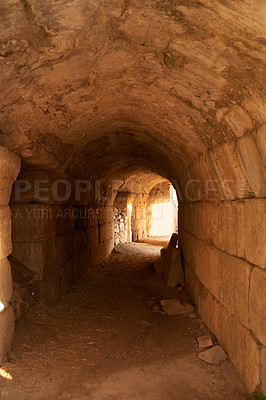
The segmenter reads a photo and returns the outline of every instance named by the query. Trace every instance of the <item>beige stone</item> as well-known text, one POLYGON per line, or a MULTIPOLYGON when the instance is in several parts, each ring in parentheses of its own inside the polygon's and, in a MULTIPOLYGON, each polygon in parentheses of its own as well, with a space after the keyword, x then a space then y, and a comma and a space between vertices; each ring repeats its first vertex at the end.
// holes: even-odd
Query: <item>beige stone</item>
POLYGON ((167 253, 165 257, 160 260, 164 261, 165 265, 163 271, 164 269, 164 280, 167 285, 171 287, 175 287, 179 284, 184 285, 185 281, 184 280, 184 274, 182 262, 181 257, 181 251, 180 249, 169 246, 167 253))
POLYGON ((203 336, 197 337, 197 342, 200 349, 209 347, 213 346, 213 342, 211 336, 209 335, 205 335, 203 336))
POLYGON ((256 197, 265 197, 266 193, 266 175, 265 168, 262 163, 262 159, 261 159, 254 141, 251 137, 246 136, 240 139, 237 146, 238 150, 238 156, 243 169, 245 171, 246 177, 252 190, 256 197))
POLYGON ((265 297, 266 289, 266 270, 262 270, 256 267, 251 271, 250 286, 249 305, 250 325, 252 330, 257 338, 266 346, 266 295, 265 297))
POLYGON ((260 373, 261 389, 264 394, 266 393, 266 348, 263 346, 262 345, 260 352, 260 373))
POLYGON ((255 140, 256 138, 258 150, 263 162, 263 163, 266 168, 266 124, 265 124, 260 127, 255 135, 255 140))
POLYGON ((237 137, 242 137, 244 134, 246 130, 251 129, 253 125, 251 120, 247 112, 242 108, 238 106, 236 106, 229 110, 229 112, 225 115, 225 119, 229 127, 234 133, 237 137))
POLYGON ((190 314, 194 309, 193 305, 188 303, 181 303, 180 300, 173 298, 175 299, 171 299, 161 300, 160 302, 163 309, 168 315, 188 314, 190 314))
POLYGON ((0 366, 2 362, 3 363, 5 356, 6 352, 8 352, 11 348, 13 340, 14 334, 15 322, 15 318, 13 310, 14 309, 10 306, 2 312, 0 312, 0 366))
POLYGON ((12 255, 28 268, 36 273, 36 278, 41 279, 50 274, 57 268, 62 266, 73 256, 73 235, 69 233, 70 234, 61 235, 45 242, 38 242, 14 243, 12 255))
POLYGON ((3 259, 5 260, 0 260, 0 302, 5 306, 3 307, 7 308, 11 299, 13 290, 12 280, 11 267, 9 262, 8 259, 3 259))
POLYGON ((219 252, 219 263, 218 286, 218 296, 217 298, 231 314, 247 327, 249 327, 249 281, 252 268, 250 265, 243 260, 229 255, 223 252, 219 252))
POLYGON ((8 206, 0 206, 0 260, 4 259, 10 254, 12 250, 11 233, 11 215, 10 210, 8 206))
POLYGON ((249 393, 252 393, 259 385, 260 380, 259 361, 259 347, 256 340, 249 330, 247 329, 240 323, 226 310, 222 307, 220 307, 218 315, 219 320, 219 324, 216 336, 217 336, 218 341, 225 350, 233 364, 238 374, 245 384, 249 393))
POLYGON ((0 146, 0 206, 4 206, 9 204, 10 194, 11 196, 12 185, 16 178, 20 170, 21 161, 19 157, 4 147, 0 146))
POLYGON ((254 264, 262 268, 266 269, 266 253, 265 249, 266 237, 266 225, 264 219, 266 212, 266 199, 253 199, 245 202, 245 229, 246 233, 245 237, 241 237, 245 244, 245 259, 254 264))
POLYGON ((198 358, 210 364, 217 364, 222 361, 225 361, 227 358, 227 356, 221 346, 216 346, 214 347, 209 349, 201 352, 198 354, 198 358))

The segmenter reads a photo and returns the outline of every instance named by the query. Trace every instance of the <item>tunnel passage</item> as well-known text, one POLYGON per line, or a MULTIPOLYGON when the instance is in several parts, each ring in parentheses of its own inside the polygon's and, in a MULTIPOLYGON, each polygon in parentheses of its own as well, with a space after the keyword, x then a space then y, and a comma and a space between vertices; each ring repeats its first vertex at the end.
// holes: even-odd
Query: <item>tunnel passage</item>
MULTIPOLYGON (((226 351, 249 391, 260 389, 266 393, 265 258, 265 168, 266 147, 265 112, 264 17, 261 1, 227 2, 207 0, 200 1, 129 1, 91 2, 89 7, 81 0, 73 2, 50 0, 46 6, 38 0, 25 1, 7 0, 0 3, 1 33, 1 94, 0 133, 1 155, 0 178, 1 196, 1 260, 2 310, 0 314, 0 359, 10 346, 14 321, 10 298, 10 267, 6 258, 11 251, 10 220, 8 198, 22 159, 22 167, 17 184, 21 197, 17 199, 15 190, 10 200, 13 217, 13 250, 11 260, 14 270, 20 270, 21 264, 28 267, 28 280, 33 270, 42 286, 38 289, 54 302, 60 299, 56 285, 67 291, 73 278, 70 259, 75 259, 75 265, 84 265, 84 259, 93 265, 109 254, 113 247, 113 204, 118 188, 126 182, 139 180, 155 184, 158 176, 173 183, 179 199, 179 232, 185 267, 187 288, 202 317, 226 351), (78 210, 78 215, 90 208, 93 215, 91 226, 84 226, 84 218, 71 219, 63 213, 68 209, 78 210), (42 210, 51 217, 37 222, 31 210, 42 210), (89 181, 92 189, 88 190, 85 181, 89 181), (42 280, 44 270, 49 280, 42 280), (72 247, 78 250, 77 254, 72 254, 72 247), (75 193, 76 181, 80 190, 75 193), (64 218, 54 218, 59 213, 64 218)), ((77 267, 76 274, 83 274, 77 267)))

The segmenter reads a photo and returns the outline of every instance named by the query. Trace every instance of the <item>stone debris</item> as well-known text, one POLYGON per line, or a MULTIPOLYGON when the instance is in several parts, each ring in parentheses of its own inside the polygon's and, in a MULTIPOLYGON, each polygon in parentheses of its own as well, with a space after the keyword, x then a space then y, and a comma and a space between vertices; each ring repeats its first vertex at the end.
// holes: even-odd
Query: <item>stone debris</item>
POLYGON ((167 256, 168 246, 165 247, 163 247, 160 251, 161 257, 164 257, 166 254, 167 256))
POLYGON ((213 346, 213 342, 211 336, 207 335, 203 336, 201 336, 197 338, 197 342, 200 349, 205 348, 211 347, 213 346))
POLYGON ((179 284, 184 285, 185 281, 184 280, 184 273, 181 258, 181 250, 177 248, 172 247, 168 247, 167 254, 157 261, 154 265, 156 272, 160 275, 164 274, 164 280, 168 287, 174 287, 179 284))
POLYGON ((189 318, 194 319, 198 318, 197 317, 196 313, 192 312, 194 313, 191 313, 189 314, 189 318))
POLYGON ((180 301, 180 300, 173 298, 175 299, 169 299, 161 300, 161 302, 160 303, 163 309, 168 315, 172 315, 187 314, 191 313, 194 309, 193 305, 190 304, 186 302, 187 303, 182 304, 180 301))
POLYGON ((166 265, 164 271, 164 280, 168 287, 174 287, 178 285, 178 284, 185 285, 184 274, 181 258, 181 250, 177 248, 169 247, 168 250, 166 257, 165 255, 166 261, 166 265))
POLYGON ((201 352, 198 354, 198 358, 210 364, 217 364, 222 361, 224 361, 227 359, 227 355, 224 351, 221 346, 218 345, 206 350, 201 352))
POLYGON ((175 248, 176 248, 176 247, 178 240, 178 235, 177 233, 173 233, 170 239, 168 246, 175 248))

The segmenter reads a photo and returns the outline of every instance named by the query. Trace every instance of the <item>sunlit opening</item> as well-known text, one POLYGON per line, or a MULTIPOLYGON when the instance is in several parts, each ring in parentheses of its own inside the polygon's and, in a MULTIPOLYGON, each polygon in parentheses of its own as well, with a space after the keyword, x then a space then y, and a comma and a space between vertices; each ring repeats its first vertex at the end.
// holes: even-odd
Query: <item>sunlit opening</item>
POLYGON ((132 212, 132 204, 128 204, 128 206, 127 207, 130 212, 132 212))
POLYGON ((4 310, 5 307, 3 303, 0 301, 0 312, 4 310))
POLYGON ((0 376, 5 379, 10 380, 12 380, 13 379, 11 375, 3 369, 1 367, 0 370, 0 376))
POLYGON ((175 189, 171 185, 170 190, 170 201, 167 201, 153 204, 152 207, 151 225, 150 232, 150 236, 163 236, 170 235, 174 232, 176 232, 177 226, 177 221, 178 203, 175 189))
POLYGON ((174 211, 171 202, 168 202, 164 203, 160 203, 152 205, 152 214, 150 234, 152 236, 162 236, 169 235, 175 231, 174 216, 174 211))

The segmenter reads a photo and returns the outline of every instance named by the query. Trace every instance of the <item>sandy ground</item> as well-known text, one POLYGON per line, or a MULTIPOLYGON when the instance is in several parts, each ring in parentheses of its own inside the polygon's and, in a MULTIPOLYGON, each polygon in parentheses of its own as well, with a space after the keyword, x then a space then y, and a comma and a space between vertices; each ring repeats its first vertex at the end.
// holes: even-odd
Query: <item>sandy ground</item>
POLYGON ((138 243, 118 246, 111 257, 102 265, 90 271, 86 278, 74 286, 57 307, 47 308, 38 303, 32 307, 24 318, 17 323, 14 345, 9 361, 3 367, 12 377, 12 381, 0 377, 0 398, 12 400, 68 399, 79 400, 239 400, 250 399, 229 360, 214 366, 205 363, 197 358, 196 337, 209 332, 200 318, 191 319, 187 316, 168 316, 161 310, 160 299, 177 297, 183 300, 187 299, 186 290, 178 288, 172 289, 165 287, 161 277, 157 276, 153 269, 153 263, 158 257, 161 246, 138 243))

